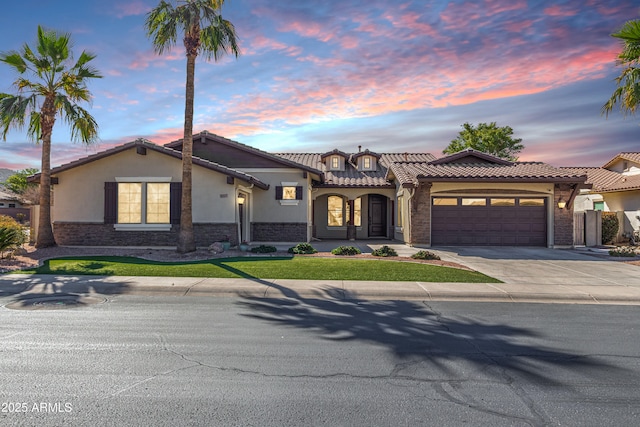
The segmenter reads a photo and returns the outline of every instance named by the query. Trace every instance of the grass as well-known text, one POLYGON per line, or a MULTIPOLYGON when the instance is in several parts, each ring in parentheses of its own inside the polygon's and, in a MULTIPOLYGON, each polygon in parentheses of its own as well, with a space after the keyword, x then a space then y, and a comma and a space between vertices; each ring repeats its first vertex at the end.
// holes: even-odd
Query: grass
POLYGON ((477 272, 428 264, 374 260, 292 257, 248 258, 224 258, 201 261, 173 263, 152 261, 130 257, 91 256, 93 257, 67 257, 48 260, 41 267, 21 271, 21 273, 71 275, 106 275, 129 276, 198 277, 322 280, 409 281, 437 282, 499 283, 498 280, 477 272))

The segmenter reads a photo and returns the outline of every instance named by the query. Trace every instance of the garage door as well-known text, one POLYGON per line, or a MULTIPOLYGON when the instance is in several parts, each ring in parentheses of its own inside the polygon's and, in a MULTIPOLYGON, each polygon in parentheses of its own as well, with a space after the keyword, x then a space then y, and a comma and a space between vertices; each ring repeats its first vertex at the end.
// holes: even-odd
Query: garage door
POLYGON ((484 245, 507 246, 547 246, 547 228, 545 198, 521 197, 432 197, 432 245, 468 245, 475 246, 484 245))

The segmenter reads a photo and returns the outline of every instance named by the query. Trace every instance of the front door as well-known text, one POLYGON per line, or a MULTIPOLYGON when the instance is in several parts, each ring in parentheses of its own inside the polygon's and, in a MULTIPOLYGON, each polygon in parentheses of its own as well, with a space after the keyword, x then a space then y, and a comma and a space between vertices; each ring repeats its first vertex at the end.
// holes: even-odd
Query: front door
POLYGON ((387 218, 386 208, 387 204, 385 196, 373 195, 369 195, 369 213, 368 217, 369 227, 368 225, 369 233, 369 237, 386 237, 387 232, 386 228, 387 218))

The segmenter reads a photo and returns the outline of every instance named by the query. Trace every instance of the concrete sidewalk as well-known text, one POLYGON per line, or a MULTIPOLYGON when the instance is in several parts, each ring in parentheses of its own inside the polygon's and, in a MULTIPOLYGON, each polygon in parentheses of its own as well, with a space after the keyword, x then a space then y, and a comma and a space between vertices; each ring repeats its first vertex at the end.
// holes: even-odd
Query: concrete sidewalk
MULTIPOLYGON (((327 280, 323 281, 201 278, 87 276, 65 276, 10 274, 0 275, 0 301, 56 294, 107 295, 150 295, 254 297, 281 298, 383 299, 438 300, 563 303, 640 305, 640 267, 613 260, 604 255, 582 250, 571 250, 519 247, 435 247, 427 250, 437 253, 443 260, 455 262, 500 280, 505 283, 479 283, 386 282, 327 280)), ((319 251, 328 251, 342 244, 358 246, 365 254, 385 244, 392 247, 402 256, 408 256, 422 249, 388 241, 326 242, 312 242, 319 251)))

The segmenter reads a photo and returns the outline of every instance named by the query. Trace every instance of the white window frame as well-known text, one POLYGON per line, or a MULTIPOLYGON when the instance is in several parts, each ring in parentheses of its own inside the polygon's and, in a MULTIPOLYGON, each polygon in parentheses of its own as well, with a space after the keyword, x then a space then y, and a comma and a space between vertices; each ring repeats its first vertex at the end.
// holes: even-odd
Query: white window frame
POLYGON ((299 187, 298 182, 281 182, 282 190, 282 196, 283 198, 279 200, 280 204, 284 206, 298 206, 300 201, 295 198, 296 191, 296 187, 299 187), (295 197, 292 199, 285 199, 285 188, 287 188, 288 186, 289 188, 293 187, 294 191, 293 196, 295 197))
POLYGON ((127 224, 118 223, 114 224, 114 229, 118 231, 170 231, 172 226, 170 222, 166 223, 146 223, 146 183, 169 183, 173 180, 171 177, 116 177, 115 180, 118 183, 142 183, 141 206, 142 209, 141 214, 141 223, 125 223, 127 224))

